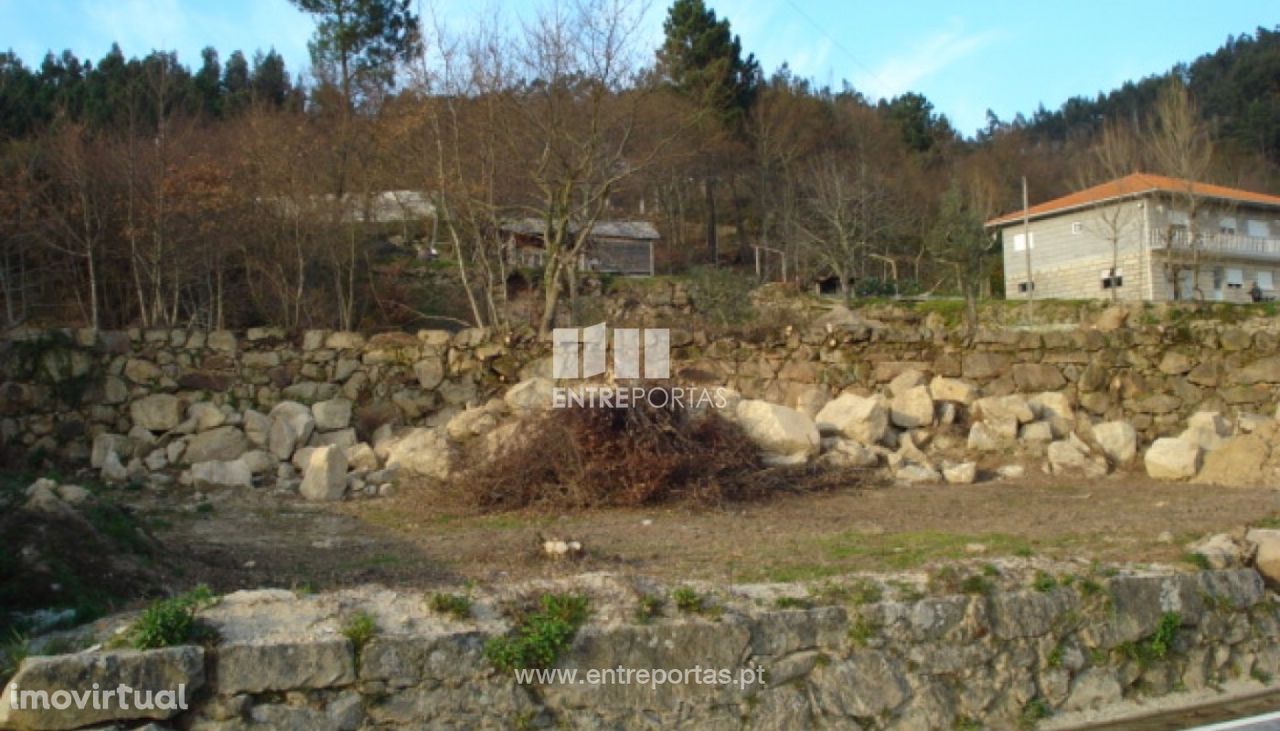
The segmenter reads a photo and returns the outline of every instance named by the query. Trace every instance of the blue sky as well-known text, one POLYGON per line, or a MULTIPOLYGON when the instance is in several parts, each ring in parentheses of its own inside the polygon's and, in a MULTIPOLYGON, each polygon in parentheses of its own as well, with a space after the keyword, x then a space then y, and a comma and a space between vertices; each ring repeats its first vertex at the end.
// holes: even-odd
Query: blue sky
MULTIPOLYGON (((837 87, 846 79, 873 99, 915 90, 924 94, 967 135, 982 125, 987 107, 1007 120, 1018 112, 1031 113, 1040 102, 1053 109, 1074 94, 1094 94, 1217 48, 1229 36, 1280 24, 1280 7, 1272 0, 1075 0, 1004 2, 825 0, 708 0, 721 16, 728 16, 747 50, 755 53, 768 72, 787 60, 797 73, 837 87)), ((117 40, 127 55, 141 55, 154 48, 176 49, 185 63, 197 62, 200 48, 211 44, 225 56, 232 50, 278 49, 294 73, 305 69, 311 21, 284 0, 0 0, 0 47, 10 47, 30 63, 37 64, 46 50, 69 48, 96 61, 117 40)), ((512 20, 554 0, 481 1, 435 0, 439 14, 451 22, 463 22, 478 9, 496 9, 512 20)), ((644 25, 645 45, 658 43, 667 0, 651 3, 644 25)))

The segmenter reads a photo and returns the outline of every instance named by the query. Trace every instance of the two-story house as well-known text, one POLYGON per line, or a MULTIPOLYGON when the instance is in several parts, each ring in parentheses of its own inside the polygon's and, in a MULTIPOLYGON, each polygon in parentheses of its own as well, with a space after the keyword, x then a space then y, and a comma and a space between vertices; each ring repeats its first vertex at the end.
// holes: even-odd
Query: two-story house
POLYGON ((1148 300, 1199 299, 1210 301, 1242 302, 1277 296, 1280 279, 1280 196, 1149 174, 1137 173, 987 221, 986 227, 1002 236, 1006 297, 1025 297, 1030 286, 1036 298, 1148 300))

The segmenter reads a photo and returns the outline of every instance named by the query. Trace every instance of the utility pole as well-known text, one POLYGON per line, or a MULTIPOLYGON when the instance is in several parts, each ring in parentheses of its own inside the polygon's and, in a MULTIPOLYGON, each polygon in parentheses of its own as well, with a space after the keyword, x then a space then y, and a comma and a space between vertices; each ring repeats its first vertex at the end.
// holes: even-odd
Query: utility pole
POLYGON ((1034 282, 1032 274, 1032 265, 1031 248, 1032 244, 1029 226, 1029 209, 1027 180, 1024 175, 1021 180, 1022 184, 1023 226, 1023 235, 1026 275, 1025 283, 1026 289, 1026 318, 1027 324, 1031 324, 1033 318, 1034 298, 1034 282))

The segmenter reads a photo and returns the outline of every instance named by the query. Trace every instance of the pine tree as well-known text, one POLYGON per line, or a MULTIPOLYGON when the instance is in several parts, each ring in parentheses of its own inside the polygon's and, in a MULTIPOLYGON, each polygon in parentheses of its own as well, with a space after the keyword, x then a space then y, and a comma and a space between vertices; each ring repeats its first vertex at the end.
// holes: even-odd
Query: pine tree
POLYGON ((219 62, 217 51, 212 47, 206 47, 201 51, 202 65, 193 78, 193 82, 203 113, 210 117, 217 117, 221 111, 221 90, 220 86, 221 66, 219 62))
POLYGON ((273 49, 265 55, 259 53, 255 55, 251 81, 252 90, 255 100, 280 108, 292 92, 292 85, 282 56, 273 49))
POLYGON ((658 71, 662 78, 678 90, 693 97, 717 112, 727 125, 734 126, 742 121, 754 102, 760 82, 760 70, 753 54, 743 58, 740 38, 732 33, 728 19, 718 19, 715 12, 705 6, 703 0, 675 0, 664 23, 665 41, 657 53, 658 71))
POLYGON ((317 21, 316 33, 309 45, 313 64, 320 69, 333 69, 344 98, 350 105, 360 85, 394 86, 394 67, 397 62, 413 57, 420 50, 420 35, 417 16, 411 11, 411 0, 290 0, 300 9, 314 16, 317 21))

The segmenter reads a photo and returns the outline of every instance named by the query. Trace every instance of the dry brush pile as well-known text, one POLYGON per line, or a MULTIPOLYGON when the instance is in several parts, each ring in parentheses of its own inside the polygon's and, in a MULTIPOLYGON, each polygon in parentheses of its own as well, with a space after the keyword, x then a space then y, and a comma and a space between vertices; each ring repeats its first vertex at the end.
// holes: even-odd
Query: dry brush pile
POLYGON ((638 506, 677 501, 708 505, 759 499, 786 487, 817 489, 835 484, 833 477, 810 468, 765 468, 755 446, 739 426, 711 411, 697 412, 646 407, 626 409, 576 409, 554 410, 524 419, 510 441, 499 445, 492 454, 481 454, 487 447, 477 444, 467 462, 475 465, 454 482, 462 500, 484 511, 525 508, 573 509, 638 506))

